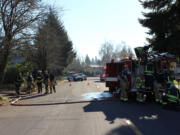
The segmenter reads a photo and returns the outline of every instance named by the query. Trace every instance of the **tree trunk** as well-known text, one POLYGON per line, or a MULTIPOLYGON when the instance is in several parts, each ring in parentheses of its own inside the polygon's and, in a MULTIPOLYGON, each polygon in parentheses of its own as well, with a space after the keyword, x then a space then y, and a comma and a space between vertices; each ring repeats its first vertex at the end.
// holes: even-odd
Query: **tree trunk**
POLYGON ((9 55, 10 41, 8 41, 3 43, 8 43, 4 46, 6 47, 2 50, 2 55, 1 53, 2 56, 0 60, 0 84, 3 84, 4 79, 5 75, 5 71, 7 64, 9 55))
POLYGON ((8 55, 4 55, 0 65, 0 84, 3 84, 4 79, 5 75, 5 71, 8 59, 8 55))

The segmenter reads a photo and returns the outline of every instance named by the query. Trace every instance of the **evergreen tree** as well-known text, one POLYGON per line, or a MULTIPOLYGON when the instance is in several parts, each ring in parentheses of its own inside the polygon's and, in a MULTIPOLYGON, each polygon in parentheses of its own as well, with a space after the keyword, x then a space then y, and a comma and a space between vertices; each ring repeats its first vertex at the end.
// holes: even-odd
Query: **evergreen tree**
POLYGON ((81 59, 77 57, 76 59, 75 57, 70 65, 68 65, 67 71, 71 71, 80 72, 84 72, 84 67, 82 61, 80 60, 81 59))
POLYGON ((95 59, 93 57, 91 60, 91 64, 95 64, 95 59))
POLYGON ((98 64, 98 59, 96 55, 95 58, 95 64, 98 64))
POLYGON ((151 11, 147 13, 143 13, 145 19, 139 19, 139 22, 143 25, 141 26, 146 27, 149 29, 148 34, 151 35, 151 38, 147 38, 148 41, 150 46, 155 50, 157 50, 160 52, 169 52, 174 54, 178 56, 180 56, 180 30, 180 0, 143 0, 145 1, 139 0, 145 9, 147 9, 151 10, 151 11))
POLYGON ((91 61, 88 55, 86 55, 85 59, 85 63, 89 65, 91 64, 91 61))
POLYGON ((35 45, 37 49, 37 54, 36 52, 38 58, 37 60, 37 64, 38 64, 40 69, 44 70, 48 69, 53 70, 55 70, 61 73, 66 68, 68 64, 70 64, 75 56, 75 54, 73 50, 73 45, 71 41, 69 39, 66 31, 62 23, 58 18, 55 12, 55 11, 50 8, 49 12, 46 19, 39 25, 39 28, 37 34, 36 33, 35 45))

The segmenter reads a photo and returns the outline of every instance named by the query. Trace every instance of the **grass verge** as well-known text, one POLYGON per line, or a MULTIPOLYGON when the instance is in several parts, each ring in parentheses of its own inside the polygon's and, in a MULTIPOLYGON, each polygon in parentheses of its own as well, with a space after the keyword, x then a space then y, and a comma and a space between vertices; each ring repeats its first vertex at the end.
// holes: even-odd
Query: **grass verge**
POLYGON ((10 101, 10 99, 4 96, 0 95, 0 106, 2 106, 6 105, 6 102, 10 101))

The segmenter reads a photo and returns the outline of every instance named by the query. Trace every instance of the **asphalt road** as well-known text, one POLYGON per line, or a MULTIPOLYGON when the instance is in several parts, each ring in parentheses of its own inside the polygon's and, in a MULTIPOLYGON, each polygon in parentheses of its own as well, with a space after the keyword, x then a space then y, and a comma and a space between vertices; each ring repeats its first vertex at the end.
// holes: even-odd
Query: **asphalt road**
MULTIPOLYGON (((164 109, 159 105, 152 103, 144 104, 140 104, 133 102, 125 103, 118 101, 106 101, 102 102, 94 102, 75 104, 50 105, 48 106, 25 106, 21 107, 15 106, 0 107, 0 135, 180 135, 180 112, 176 111, 172 109, 164 109)), ((68 82, 59 83, 57 87, 57 91, 55 94, 41 95, 33 95, 28 97, 24 97, 20 103, 44 103, 61 102, 75 100, 83 100, 83 95, 87 93, 108 91, 104 84, 98 81, 97 78, 88 78, 88 81, 78 82, 73 82, 71 87, 68 82)))

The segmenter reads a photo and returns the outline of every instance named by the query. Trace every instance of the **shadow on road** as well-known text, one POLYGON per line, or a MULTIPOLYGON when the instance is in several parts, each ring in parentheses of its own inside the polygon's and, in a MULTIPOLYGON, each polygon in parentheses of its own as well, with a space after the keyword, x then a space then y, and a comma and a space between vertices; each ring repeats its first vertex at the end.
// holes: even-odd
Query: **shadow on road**
POLYGON ((110 122, 108 123, 113 124, 114 124, 116 119, 121 119, 125 123, 127 124, 123 124, 119 127, 111 130, 107 135, 131 135, 135 134, 140 135, 169 135, 179 135, 180 133, 179 123, 180 117, 180 113, 176 111, 163 109, 160 105, 152 104, 142 104, 132 103, 112 102, 91 102, 91 103, 84 107, 84 111, 87 112, 103 112, 106 118, 105 120, 110 122))

